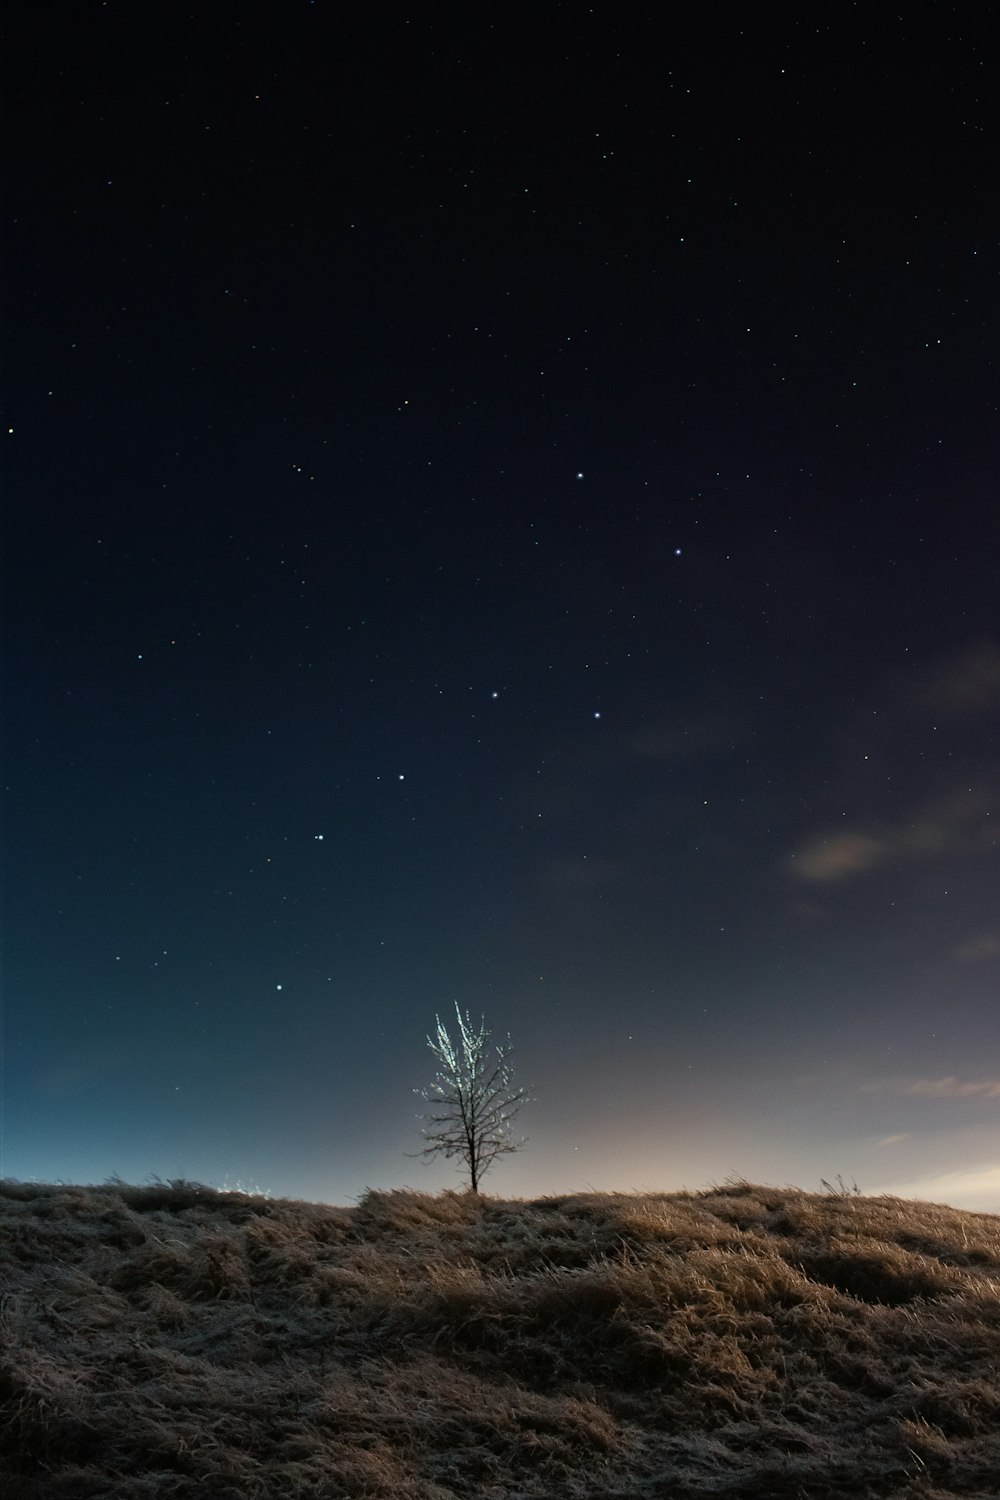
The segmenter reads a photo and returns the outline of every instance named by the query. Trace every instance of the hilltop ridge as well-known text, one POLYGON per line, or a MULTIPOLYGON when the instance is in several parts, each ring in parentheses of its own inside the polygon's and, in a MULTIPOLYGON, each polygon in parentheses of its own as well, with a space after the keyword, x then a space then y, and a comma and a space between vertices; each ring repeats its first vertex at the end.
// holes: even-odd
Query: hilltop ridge
POLYGON ((192 1183, 79 1187, 0 1183, 0 1246, 4 1268, 0 1400, 7 1437, 0 1470, 6 1500, 217 1496, 442 1500, 746 1497, 997 1500, 1000 1486, 1000 1218, 937 1205, 733 1183, 695 1193, 581 1194, 520 1201, 450 1192, 369 1191, 355 1208, 220 1192, 192 1183))

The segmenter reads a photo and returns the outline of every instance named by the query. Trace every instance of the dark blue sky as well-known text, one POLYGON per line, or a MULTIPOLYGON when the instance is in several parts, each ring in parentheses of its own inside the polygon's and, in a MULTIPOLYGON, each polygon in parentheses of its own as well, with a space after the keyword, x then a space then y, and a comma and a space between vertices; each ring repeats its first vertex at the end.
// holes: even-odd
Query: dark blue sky
POLYGON ((425 1033, 458 1002, 513 1038, 520 1074, 538 1097, 521 1118, 531 1143, 486 1179, 500 1193, 697 1185, 732 1174, 817 1188, 821 1177, 1000 1209, 1000 820, 995 106, 984 26, 971 8, 686 17, 542 6, 533 20, 391 7, 345 21, 340 6, 214 7, 209 15, 80 5, 58 30, 23 8, 9 26, 15 138, 7 197, 4 1173, 65 1181, 184 1176, 342 1202, 371 1185, 443 1186, 458 1174, 420 1163, 416 1088, 431 1078, 425 1033))

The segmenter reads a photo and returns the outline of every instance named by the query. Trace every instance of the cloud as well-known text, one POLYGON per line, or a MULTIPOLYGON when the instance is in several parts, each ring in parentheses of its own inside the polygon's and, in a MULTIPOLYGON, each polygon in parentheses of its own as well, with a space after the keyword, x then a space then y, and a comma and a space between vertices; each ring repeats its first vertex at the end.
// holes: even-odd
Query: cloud
POLYGON ((1000 647, 989 640, 967 648, 953 656, 939 661, 931 667, 917 691, 917 705, 949 717, 964 717, 981 712, 1000 702, 1000 647))
POLYGON ((962 1099, 978 1097, 1000 1098, 1000 1079, 970 1080, 960 1080, 952 1075, 938 1079, 896 1080, 880 1080, 861 1085, 861 1091, 868 1093, 887 1093, 903 1097, 916 1097, 940 1099, 962 1099))
POLYGON ((933 1174, 898 1184, 877 1188, 875 1192, 932 1202, 944 1203, 973 1212, 997 1213, 1000 1209, 1000 1163, 991 1162, 972 1167, 933 1174))
POLYGON ((992 852, 997 848, 997 829, 990 817, 1000 806, 996 788, 982 783, 957 787, 945 795, 917 805, 908 814, 893 823, 811 837, 789 856, 788 867, 795 879, 828 884, 848 880, 887 864, 911 863, 935 857, 961 857, 992 852))
POLYGON ((996 847, 996 830, 988 821, 999 805, 996 789, 981 783, 977 785, 957 787, 950 793, 915 809, 912 819, 898 826, 896 841, 901 853, 919 857, 924 854, 978 852, 996 847))
POLYGON ((878 1141, 878 1146, 884 1148, 891 1147, 904 1142, 912 1138, 912 1133, 908 1132, 904 1132, 890 1135, 878 1141))
POLYGON ((1000 933, 984 933, 965 940, 954 949, 954 956, 959 962, 968 964, 986 961, 1000 957, 1000 933))
POLYGON ((933 1098, 966 1098, 980 1096, 1000 1099, 1000 1080, 962 1081, 952 1076, 935 1080, 917 1080, 906 1086, 902 1091, 903 1095, 933 1098))
POLYGON ((827 838, 819 837, 808 842, 791 856, 793 873, 802 879, 821 882, 842 880, 871 869, 883 862, 889 852, 884 841, 863 833, 848 833, 827 838))
POLYGON ((687 709, 667 714, 650 724, 644 725, 632 733, 627 740, 626 756, 637 760, 669 763, 731 754, 742 727, 733 711, 714 710, 710 708, 687 709))
POLYGON ((539 871, 538 879, 543 887, 556 893, 576 895, 597 892, 626 879, 626 870, 619 862, 599 857, 583 855, 576 857, 554 858, 546 861, 539 871))

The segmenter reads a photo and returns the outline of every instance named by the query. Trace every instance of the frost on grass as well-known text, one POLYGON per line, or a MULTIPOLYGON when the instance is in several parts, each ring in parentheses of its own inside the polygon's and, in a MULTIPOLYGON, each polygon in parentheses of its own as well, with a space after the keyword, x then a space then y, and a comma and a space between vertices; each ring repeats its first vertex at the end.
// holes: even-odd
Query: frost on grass
POLYGON ((462 1193, 369 1192, 355 1209, 260 1198, 180 1182, 139 1188, 118 1183, 89 1188, 0 1183, 0 1422, 0 1488, 5 1500, 219 1496, 439 1500, 785 1497, 789 1500, 997 1500, 1000 1452, 1000 1219, 925 1204, 732 1184, 700 1194, 578 1195, 514 1202, 462 1193))

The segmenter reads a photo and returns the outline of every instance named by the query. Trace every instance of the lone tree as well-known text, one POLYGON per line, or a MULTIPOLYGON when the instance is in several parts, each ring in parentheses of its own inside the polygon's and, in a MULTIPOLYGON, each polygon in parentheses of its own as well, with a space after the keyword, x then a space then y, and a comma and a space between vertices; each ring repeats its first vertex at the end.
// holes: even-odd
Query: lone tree
POLYGON ((454 1044, 443 1022, 436 1016, 436 1034, 426 1039, 439 1067, 432 1086, 414 1091, 430 1105, 424 1116, 425 1147, 420 1154, 426 1159, 441 1153, 448 1158, 460 1156, 469 1170, 471 1192, 478 1193, 481 1177, 498 1156, 516 1152, 526 1141, 510 1139, 510 1124, 529 1095, 525 1088, 515 1086, 510 1061, 511 1041, 491 1047, 491 1034, 482 1018, 477 1030, 467 1011, 464 1016, 456 1004, 458 1035, 454 1044))

